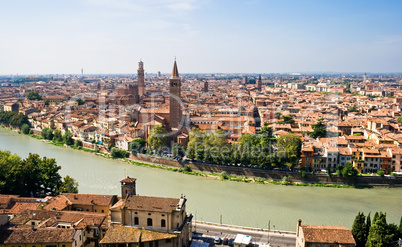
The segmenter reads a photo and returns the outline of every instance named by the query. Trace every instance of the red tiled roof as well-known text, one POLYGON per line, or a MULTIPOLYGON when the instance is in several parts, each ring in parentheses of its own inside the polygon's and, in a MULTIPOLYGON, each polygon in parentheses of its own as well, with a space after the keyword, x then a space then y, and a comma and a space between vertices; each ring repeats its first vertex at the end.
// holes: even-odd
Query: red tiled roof
POLYGON ((348 228, 340 226, 328 226, 306 225, 301 225, 305 240, 306 243, 328 243, 351 244, 355 244, 355 241, 351 232, 348 228))

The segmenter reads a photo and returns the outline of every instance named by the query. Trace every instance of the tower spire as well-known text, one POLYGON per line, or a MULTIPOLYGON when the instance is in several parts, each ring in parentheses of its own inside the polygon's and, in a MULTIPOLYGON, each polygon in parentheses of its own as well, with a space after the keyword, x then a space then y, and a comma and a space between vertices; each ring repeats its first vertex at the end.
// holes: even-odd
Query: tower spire
POLYGON ((176 60, 175 58, 174 65, 172 71, 171 78, 178 78, 179 76, 177 65, 176 60))

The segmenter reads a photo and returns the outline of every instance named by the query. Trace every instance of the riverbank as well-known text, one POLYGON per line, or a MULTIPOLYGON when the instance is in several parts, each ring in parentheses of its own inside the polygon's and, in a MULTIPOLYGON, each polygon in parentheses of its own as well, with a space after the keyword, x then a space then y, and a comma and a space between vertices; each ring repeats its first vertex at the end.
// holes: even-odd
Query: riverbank
MULTIPOLYGON (((342 179, 337 176, 309 175, 304 179, 299 173, 283 172, 276 172, 250 168, 221 166, 217 165, 207 164, 186 163, 167 158, 140 154, 141 155, 130 155, 130 158, 120 159, 128 163, 140 166, 144 166, 154 168, 191 175, 226 181, 232 181, 248 183, 269 184, 292 186, 319 187, 344 188, 362 188, 385 187, 391 188, 394 187, 402 187, 402 179, 394 179, 392 184, 388 181, 382 178, 375 176, 375 182, 370 182, 374 178, 365 176, 359 176, 352 179, 342 179), (359 182, 361 180, 366 182, 359 182)), ((31 134, 27 136, 41 140, 49 144, 67 147, 78 150, 95 154, 106 158, 113 159, 108 153, 98 150, 81 147, 70 146, 52 141, 46 140, 39 136, 31 134)), ((23 134, 21 131, 10 128, 3 128, 23 134)))

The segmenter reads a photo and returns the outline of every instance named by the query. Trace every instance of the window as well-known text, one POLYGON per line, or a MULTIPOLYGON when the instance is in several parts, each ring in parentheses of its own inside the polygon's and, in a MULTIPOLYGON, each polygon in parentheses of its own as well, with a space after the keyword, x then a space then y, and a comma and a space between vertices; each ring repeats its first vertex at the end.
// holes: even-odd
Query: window
POLYGON ((66 245, 64 244, 62 244, 62 247, 66 247, 66 245))
POLYGON ((101 210, 102 213, 104 213, 104 210, 101 210))
POLYGON ((97 212, 97 209, 95 209, 94 212, 97 212))
POLYGON ((134 219, 134 225, 139 225, 139 219, 140 218, 136 217, 134 219))
POLYGON ((166 227, 166 221, 167 220, 163 219, 161 221, 161 226, 162 228, 166 227))
POLYGON ((306 157, 306 161, 309 161, 311 159, 308 157, 306 157))
POLYGON ((166 239, 166 243, 170 243, 171 241, 171 239, 166 239))
POLYGON ((135 212, 135 214, 138 214, 138 212, 135 212))
POLYGON ((148 215, 151 215, 151 213, 148 213, 148 215))
POLYGON ((152 227, 152 220, 153 219, 149 218, 147 220, 147 225, 148 227, 152 227))
POLYGON ((153 241, 150 241, 149 243, 149 247, 153 247, 153 241))
POLYGON ((34 227, 35 223, 35 222, 31 222, 31 223, 34 227))

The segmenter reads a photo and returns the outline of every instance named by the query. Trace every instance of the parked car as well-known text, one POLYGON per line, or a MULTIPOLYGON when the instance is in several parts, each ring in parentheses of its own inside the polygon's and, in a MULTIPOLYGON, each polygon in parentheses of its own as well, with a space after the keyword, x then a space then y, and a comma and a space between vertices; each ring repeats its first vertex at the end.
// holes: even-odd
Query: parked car
POLYGON ((234 239, 232 238, 231 237, 228 241, 228 245, 231 246, 233 246, 234 239))
POLYGON ((221 238, 220 237, 216 237, 214 240, 214 244, 221 244, 221 238))

